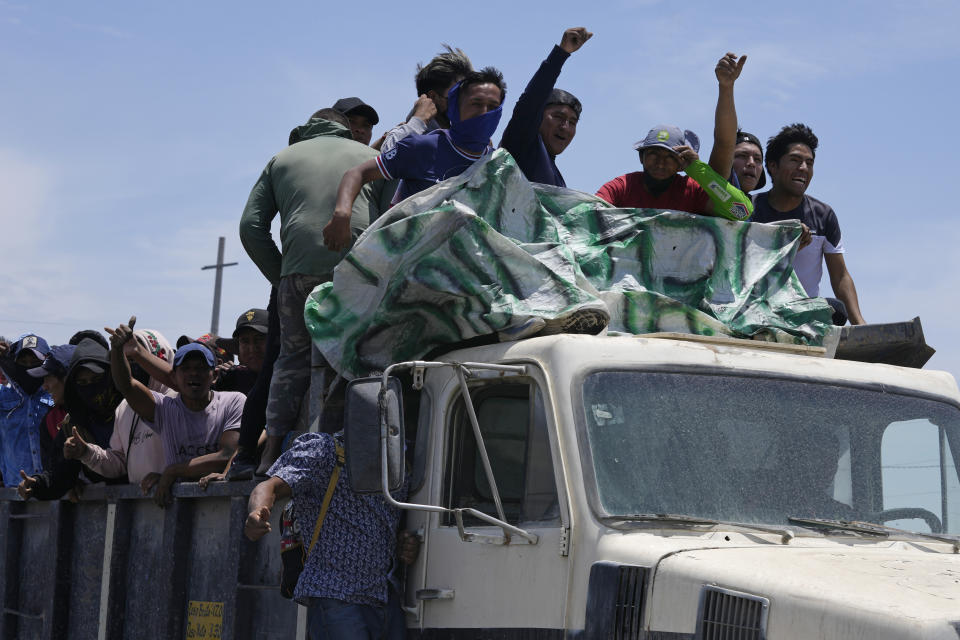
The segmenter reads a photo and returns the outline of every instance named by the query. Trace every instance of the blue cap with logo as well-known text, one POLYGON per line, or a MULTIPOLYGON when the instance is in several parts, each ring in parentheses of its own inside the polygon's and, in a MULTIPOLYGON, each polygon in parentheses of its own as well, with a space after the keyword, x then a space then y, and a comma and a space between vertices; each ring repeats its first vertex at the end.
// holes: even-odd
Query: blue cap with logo
POLYGON ((682 130, 678 127, 671 125, 659 125, 651 129, 643 140, 637 142, 632 146, 635 150, 640 151, 652 147, 661 147, 673 151, 675 147, 685 145, 690 147, 695 151, 699 153, 700 142, 698 136, 693 132, 689 130, 682 130))
POLYGON ((11 357, 16 358, 23 350, 30 350, 42 361, 50 351, 49 345, 43 338, 33 334, 25 334, 18 339, 11 347, 10 351, 11 357))
POLYGON ((40 367, 32 368, 27 371, 29 375, 39 378, 48 375, 54 375, 60 378, 65 378, 73 355, 76 349, 76 345, 58 345, 52 347, 40 367))
POLYGON ((175 368, 181 365, 187 356, 192 353, 197 352, 201 354, 206 362, 208 367, 213 368, 215 365, 215 360, 213 355, 208 348, 201 344, 195 342, 184 345, 176 350, 173 361, 173 367, 175 368))

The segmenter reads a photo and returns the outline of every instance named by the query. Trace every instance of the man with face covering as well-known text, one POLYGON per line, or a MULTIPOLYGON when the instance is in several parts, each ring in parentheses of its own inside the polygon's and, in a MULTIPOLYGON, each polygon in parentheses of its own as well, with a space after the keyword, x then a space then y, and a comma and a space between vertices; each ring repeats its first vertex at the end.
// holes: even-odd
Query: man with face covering
MULTIPOLYGON (((125 400, 117 407, 114 430, 107 448, 92 442, 88 443, 74 427, 64 443, 64 458, 78 459, 87 467, 107 478, 121 478, 126 476, 131 484, 139 484, 149 473, 162 473, 165 467, 165 454, 162 440, 155 432, 153 425, 142 419, 125 400)), ((157 331, 137 329, 134 333, 134 339, 129 341, 159 360, 172 363, 175 351, 165 337, 157 331)), ((133 378, 151 390, 172 397, 177 393, 151 376, 131 358, 126 350, 133 378)))
POLYGON ((40 366, 50 349, 44 339, 34 334, 26 334, 12 344, 0 342, 0 368, 11 385, 0 387, 0 470, 4 485, 15 486, 19 481, 21 469, 34 475, 43 471, 41 433, 46 415, 54 404, 50 395, 41 387, 43 381, 28 374, 28 370, 40 366))
POLYGON ((448 95, 448 117, 451 123, 450 129, 438 129, 423 135, 413 135, 403 139, 392 149, 347 171, 340 182, 333 217, 324 229, 324 241, 327 248, 336 251, 346 249, 351 242, 350 221, 353 204, 365 183, 380 179, 402 179, 392 202, 398 202, 444 180, 461 174, 477 160, 491 151, 490 139, 499 124, 506 87, 501 73, 492 66, 468 74, 463 81, 452 88, 448 95))
POLYGON ((64 443, 75 427, 85 440, 107 447, 113 430, 116 409, 122 399, 111 378, 108 352, 97 342, 89 338, 83 338, 76 347, 64 382, 64 398, 66 408, 69 412, 54 443, 54 461, 50 470, 30 476, 21 471, 18 492, 23 499, 34 498, 42 500, 59 499, 80 482, 81 472, 88 482, 100 482, 106 479, 85 466, 78 460, 66 459, 63 455, 64 443))
POLYGON ((47 414, 40 432, 41 452, 43 460, 43 468, 50 468, 54 457, 54 448, 53 444, 57 437, 60 425, 67 414, 65 407, 65 380, 76 345, 59 345, 51 347, 41 366, 28 370, 29 375, 42 380, 42 388, 49 393, 53 401, 54 405, 47 414))
POLYGON ((580 49, 593 34, 581 27, 567 29, 564 33, 560 45, 555 45, 549 55, 532 78, 514 108, 513 114, 504 132, 500 146, 510 152, 529 181, 566 187, 565 182, 555 162, 556 156, 563 152, 573 140, 582 109, 580 100, 564 90, 553 88, 563 64, 570 55, 580 49))

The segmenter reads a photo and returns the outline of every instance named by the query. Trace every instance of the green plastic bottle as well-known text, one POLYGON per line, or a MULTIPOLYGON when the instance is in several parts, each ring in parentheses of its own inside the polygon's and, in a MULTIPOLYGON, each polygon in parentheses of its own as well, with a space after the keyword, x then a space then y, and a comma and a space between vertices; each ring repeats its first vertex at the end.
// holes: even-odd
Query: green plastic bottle
POLYGON ((738 221, 745 221, 753 214, 753 204, 749 197, 722 177, 705 162, 698 160, 692 163, 685 169, 685 173, 699 184, 706 192, 715 206, 715 212, 728 219, 738 221))

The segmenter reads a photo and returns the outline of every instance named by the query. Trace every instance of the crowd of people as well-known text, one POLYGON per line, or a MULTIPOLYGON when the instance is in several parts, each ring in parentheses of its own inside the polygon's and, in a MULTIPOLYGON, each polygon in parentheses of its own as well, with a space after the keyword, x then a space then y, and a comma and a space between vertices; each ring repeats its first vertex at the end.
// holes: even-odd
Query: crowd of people
MULTIPOLYGON (((342 98, 290 131, 288 145, 271 158, 252 189, 238 228, 245 250, 272 286, 268 308, 243 312, 230 339, 209 335, 179 338, 176 348, 156 331, 135 328, 136 318, 106 330, 110 339, 94 330, 79 331, 66 345, 51 346, 36 333, 0 343, 0 368, 6 380, 0 390, 0 468, 4 485, 17 486, 20 497, 46 500, 76 495, 87 482, 136 483, 161 506, 169 503, 174 482, 268 478, 252 490, 245 532, 253 540, 268 533, 275 500, 292 496, 294 528, 309 534, 329 520, 309 553, 294 596, 309 607, 310 637, 364 637, 398 637, 395 574, 400 515, 379 496, 359 496, 340 481, 338 400, 344 383, 312 346, 303 315, 306 298, 317 285, 331 280, 335 267, 365 228, 394 204, 462 172, 494 150, 491 138, 500 122, 507 89, 502 74, 490 66, 477 70, 461 50, 448 47, 415 73, 416 99, 407 119, 370 144, 379 113, 357 97, 342 98), (304 435, 291 444, 290 437, 316 420, 320 433, 304 435), (280 245, 270 231, 278 214, 280 245)), ((707 163, 701 162, 699 136, 676 125, 657 125, 634 145, 642 170, 625 173, 598 187, 596 195, 615 207, 678 210, 700 215, 725 215, 720 200, 697 180, 709 171, 754 222, 800 219, 804 234, 793 266, 808 296, 817 296, 824 263, 837 299, 830 299, 836 324, 863 323, 855 286, 846 268, 838 218, 828 204, 807 195, 819 140, 803 123, 785 126, 763 145, 757 136, 739 129, 733 91, 747 58, 727 52, 715 66, 718 89, 713 146, 707 163)), ((567 29, 520 94, 500 142, 530 181, 566 188, 557 160, 573 143, 584 107, 576 96, 555 86, 566 61, 593 37, 584 27, 567 29)))

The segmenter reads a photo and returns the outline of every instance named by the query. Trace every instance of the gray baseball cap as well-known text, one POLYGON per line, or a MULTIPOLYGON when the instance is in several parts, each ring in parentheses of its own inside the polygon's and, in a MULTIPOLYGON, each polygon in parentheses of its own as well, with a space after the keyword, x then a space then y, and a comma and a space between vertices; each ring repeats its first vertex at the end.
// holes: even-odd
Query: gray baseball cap
POLYGON ((640 151, 652 147, 662 147, 671 150, 678 146, 685 145, 690 147, 695 151, 699 153, 700 142, 698 136, 693 132, 689 130, 682 130, 678 127, 671 125, 659 125, 651 129, 643 140, 637 142, 632 146, 635 150, 640 151))

